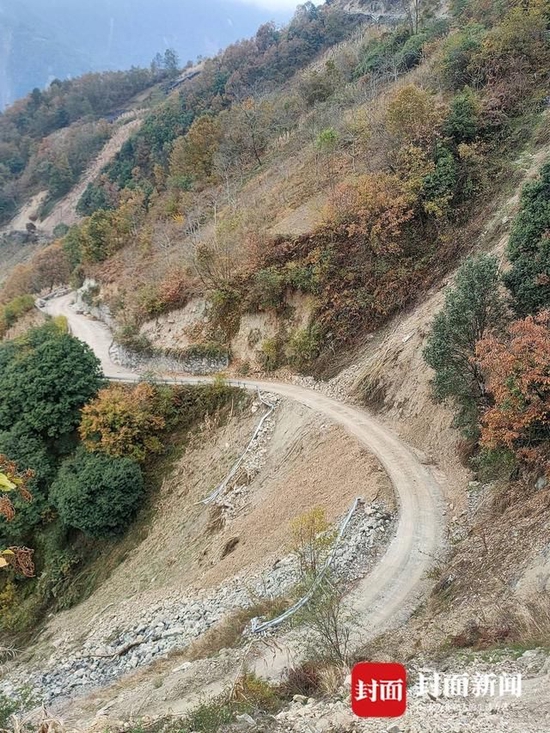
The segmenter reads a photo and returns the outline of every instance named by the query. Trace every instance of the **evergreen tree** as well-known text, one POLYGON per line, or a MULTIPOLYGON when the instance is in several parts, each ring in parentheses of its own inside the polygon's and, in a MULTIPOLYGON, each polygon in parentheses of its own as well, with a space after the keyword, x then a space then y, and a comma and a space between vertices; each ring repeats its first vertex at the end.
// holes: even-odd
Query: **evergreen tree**
POLYGON ((118 534, 126 528, 132 519, 143 498, 144 484, 142 473, 137 463, 128 458, 117 458, 100 454, 91 454, 80 448, 75 455, 63 464, 51 490, 52 500, 58 511, 62 521, 66 526, 78 529, 93 537, 108 537, 118 534))
POLYGON ((535 314, 550 305, 550 162, 542 167, 539 178, 524 187, 521 198, 521 210, 515 220, 509 242, 507 254, 512 266, 509 272, 505 274, 504 281, 513 296, 513 308, 519 317, 535 314))
POLYGON ((174 49, 169 48, 165 51, 163 59, 163 67, 166 73, 169 78, 173 78, 179 74, 180 66, 180 61, 178 55, 174 49))
POLYGON ((435 375, 432 383, 435 397, 439 400, 452 399, 458 409, 456 423, 469 436, 476 435, 479 407, 485 403, 485 389, 482 371, 476 357, 476 343, 493 331, 502 327, 506 320, 506 304, 499 290, 499 275, 497 258, 486 254, 468 258, 457 273, 455 285, 446 295, 444 307, 435 317, 424 353, 424 358, 428 365, 434 369, 435 375))

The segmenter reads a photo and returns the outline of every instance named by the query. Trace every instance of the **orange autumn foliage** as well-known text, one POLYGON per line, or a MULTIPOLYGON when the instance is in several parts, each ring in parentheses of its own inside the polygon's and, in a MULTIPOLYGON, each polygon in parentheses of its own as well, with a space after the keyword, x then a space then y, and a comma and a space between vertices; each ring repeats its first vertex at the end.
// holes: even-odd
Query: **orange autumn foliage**
POLYGON ((162 445, 158 435, 166 426, 166 420, 163 414, 162 397, 158 388, 148 383, 141 383, 134 387, 119 385, 112 385, 100 391, 95 399, 83 408, 81 424, 79 430, 81 438, 86 448, 92 452, 99 452, 118 457, 128 457, 138 461, 143 461, 149 453, 161 453, 162 445))
POLYGON ((509 327, 507 341, 491 336, 479 342, 476 351, 485 375, 488 390, 495 404, 487 409, 482 418, 481 444, 488 449, 504 448, 513 452, 519 460, 533 467, 543 467, 546 473, 550 474, 550 311, 513 322, 509 327))
POLYGON ((59 242, 55 242, 36 253, 27 264, 18 264, 9 275, 2 287, 0 295, 0 303, 6 303, 13 299, 24 295, 38 293, 45 289, 51 290, 55 285, 68 283, 70 276, 70 265, 66 254, 59 242))
POLYGON ((352 183, 346 183, 336 187, 327 210, 329 222, 335 223, 349 238, 360 234, 371 251, 378 255, 394 254, 400 251, 400 241, 405 225, 414 218, 413 202, 414 198, 411 193, 406 191, 397 177, 389 174, 363 175, 352 183))

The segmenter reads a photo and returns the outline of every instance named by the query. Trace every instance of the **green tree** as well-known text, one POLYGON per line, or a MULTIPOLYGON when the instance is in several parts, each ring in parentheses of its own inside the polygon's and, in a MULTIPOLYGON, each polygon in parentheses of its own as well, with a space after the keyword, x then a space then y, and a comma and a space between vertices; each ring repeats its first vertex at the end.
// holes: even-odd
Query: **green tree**
POLYGON ((424 353, 424 360, 436 371, 432 384, 435 398, 439 400, 451 398, 457 409, 456 423, 469 436, 476 436, 479 410, 486 400, 486 393, 482 371, 476 357, 476 345, 479 340, 503 326, 506 320, 506 304, 499 290, 499 275, 497 258, 483 254, 467 259, 457 273, 455 285, 447 292, 443 308, 435 317, 424 353))
POLYGON ((425 210, 437 218, 449 217, 453 211, 452 203, 457 191, 458 184, 457 165, 452 153, 446 146, 438 145, 435 152, 435 169, 424 177, 422 185, 422 196, 425 210))
POLYGON ((7 427, 22 424, 45 440, 66 439, 75 431, 80 421, 80 410, 97 392, 103 381, 99 361, 88 346, 66 333, 62 333, 54 323, 31 331, 23 339, 0 344, 0 426, 7 427))
POLYGON ((513 297, 513 308, 519 317, 535 314, 542 309, 550 307, 550 163, 546 163, 542 168, 539 176, 536 180, 525 185, 521 197, 521 209, 514 222, 509 242, 507 254, 512 266, 509 272, 505 274, 504 281, 513 297))
POLYGON ((215 156, 218 151, 221 133, 218 120, 209 115, 203 115, 195 120, 186 136, 176 139, 170 158, 170 175, 174 178, 179 179, 187 177, 197 178, 207 183, 212 176, 215 156))
POLYGON ((177 52, 173 49, 170 48, 165 51, 163 58, 163 66, 166 73, 169 78, 173 78, 179 74, 180 65, 180 61, 177 52))
POLYGON ((455 95, 451 103, 448 117, 445 121, 443 129, 445 134, 451 138, 457 145, 461 143, 471 143, 476 137, 479 130, 479 125, 480 103, 474 91, 467 86, 463 91, 455 95))
POLYGON ((75 178, 66 155, 62 155, 54 162, 48 164, 48 186, 51 196, 55 199, 59 198, 67 193, 72 187, 75 181, 75 178))
POLYGON ((100 454, 89 454, 81 447, 73 457, 64 462, 51 489, 51 497, 62 521, 66 526, 75 528, 93 537, 106 537, 118 535, 129 525, 143 499, 144 489, 144 480, 138 464, 127 458, 117 458, 100 454))

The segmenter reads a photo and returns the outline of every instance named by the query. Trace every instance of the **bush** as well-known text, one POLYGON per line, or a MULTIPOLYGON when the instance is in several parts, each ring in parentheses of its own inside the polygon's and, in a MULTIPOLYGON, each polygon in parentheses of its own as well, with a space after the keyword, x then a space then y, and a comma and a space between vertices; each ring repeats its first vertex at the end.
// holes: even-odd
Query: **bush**
POLYGON ((321 681, 319 671, 320 663, 306 660, 296 666, 290 667, 285 670, 281 689, 281 694, 291 699, 295 695, 303 695, 309 697, 318 695, 321 689, 321 681))
POLYGON ((155 351, 150 340, 145 334, 141 334, 138 325, 134 323, 126 323, 117 330, 114 335, 115 342, 127 349, 136 351, 141 354, 151 354, 155 351))
POLYGON ((472 142, 477 137, 479 126, 479 117, 480 105, 478 100, 474 91, 467 87, 453 98, 451 105, 449 114, 444 124, 444 133, 451 138, 456 144, 472 142))
POLYGON ((112 385, 100 391, 97 397, 82 410, 82 420, 79 430, 81 439, 88 450, 95 452, 99 451, 108 455, 118 457, 128 457, 138 461, 144 461, 148 454, 162 453, 163 446, 159 436, 166 427, 166 413, 171 408, 166 399, 168 391, 168 402, 171 401, 172 390, 157 387, 145 382, 133 387, 118 385, 112 385))
POLYGON ((477 477, 482 483, 488 483, 494 481, 501 481, 507 484, 512 478, 517 468, 518 464, 515 456, 509 449, 494 449, 482 448, 476 456, 471 459, 471 465, 475 469, 477 477))
POLYGON ((73 457, 64 462, 51 489, 51 497, 62 521, 67 526, 77 529, 93 537, 107 537, 119 534, 125 530, 131 521, 142 501, 144 492, 144 479, 137 463, 128 458, 116 458, 104 455, 87 453, 84 449, 80 448, 73 457))
POLYGON ((386 125, 398 145, 410 145, 417 146, 427 151, 431 151, 440 136, 440 131, 443 121, 443 109, 434 95, 414 84, 409 84, 400 88, 393 96, 388 105, 386 117, 386 125))
POLYGON ((524 102, 532 98, 534 93, 542 100, 548 92, 543 79, 547 79, 550 50, 548 42, 548 26, 549 16, 547 2, 534 2, 525 4, 514 4, 500 23, 491 28, 485 36, 478 51, 474 53, 469 68, 473 76, 473 82, 479 85, 486 84, 493 97, 493 107, 510 114, 516 114, 525 111, 524 102))
POLYGON ((407 39, 407 40, 396 57, 398 66, 402 70, 410 70, 419 64, 422 58, 423 47, 428 39, 428 35, 425 33, 419 33, 407 39))
POLYGON ((215 733, 223 729, 224 726, 234 722, 236 713, 233 705, 224 697, 216 699, 205 701, 200 704, 182 719, 181 724, 180 733, 215 733))
POLYGON ((266 371, 273 371, 279 367, 281 363, 281 344, 278 338, 274 337, 275 338, 269 338, 263 341, 258 354, 260 363, 266 371))
POLYGON ((320 287, 313 267, 301 265, 299 262, 292 261, 287 263, 284 271, 285 283, 295 289, 304 293, 316 293, 320 287))
POLYGON ((53 231, 53 235, 55 239, 61 239, 66 236, 69 231, 69 226, 64 223, 59 223, 54 227, 53 231))
POLYGON ((277 308, 281 306, 284 294, 285 287, 284 278, 275 266, 270 268, 262 269, 255 273, 253 283, 253 291, 251 295, 251 299, 254 306, 262 310, 270 308, 277 308))
POLYGON ((238 677, 234 684, 230 694, 223 694, 216 698, 205 700, 185 716, 178 724, 179 733, 214 733, 225 730, 227 726, 235 721, 237 715, 245 713, 255 714, 268 712, 273 714, 280 710, 282 702, 278 689, 262 679, 251 673, 244 673, 238 677))
POLYGON ((320 349, 321 337, 320 329, 315 323, 307 328, 299 329, 294 332, 286 346, 285 353, 289 363, 299 369, 304 368, 311 363, 318 354, 320 349))
POLYGON ((242 296, 240 292, 233 288, 225 287, 227 288, 219 288, 213 291, 210 296, 212 307, 212 323, 220 332, 220 340, 229 340, 238 332, 240 323, 242 303, 242 296))
POLYGON ((226 347, 214 342, 207 342, 205 343, 196 344, 183 348, 174 348, 166 349, 163 353, 184 361, 194 359, 206 359, 217 360, 227 362, 229 358, 229 352, 226 347))
POLYGON ((161 294, 157 284, 150 283, 142 286, 138 289, 137 296, 137 300, 140 317, 146 319, 158 316, 164 311, 164 306, 161 294))
POLYGON ((442 56, 440 64, 441 76, 446 87, 451 90, 459 90, 468 85, 472 84, 474 80, 471 72, 470 65, 475 53, 479 51, 486 32, 483 27, 475 22, 466 26, 463 30, 453 34, 446 40, 442 52, 442 56))
POLYGON ((22 295, 17 297, 16 297, 10 301, 0 309, 0 338, 25 314, 34 308, 34 299, 32 295, 22 295))
POLYGON ((176 269, 170 272, 162 281, 160 285, 160 295, 162 303, 163 311, 168 311, 185 306, 189 299, 190 292, 189 291, 188 278, 183 271, 176 269))
POLYGON ((355 70, 355 75, 358 76, 375 73, 382 73, 396 64, 395 57, 403 47, 410 37, 410 31, 406 27, 402 27, 390 33, 386 33, 378 39, 372 40, 367 43, 362 52, 363 57, 355 70))
POLYGON ((382 74, 386 72, 394 73, 410 70, 421 62, 424 48, 426 44, 447 33, 449 28, 448 21, 441 19, 429 24, 418 33, 412 35, 409 27, 403 26, 378 38, 369 42, 362 51, 364 57, 354 71, 356 76, 372 73, 382 74))
POLYGON ((458 191, 458 174, 456 161, 451 151, 442 145, 438 145, 435 154, 435 169, 423 178, 422 195, 425 210, 437 218, 450 216, 452 212, 452 203, 458 191))

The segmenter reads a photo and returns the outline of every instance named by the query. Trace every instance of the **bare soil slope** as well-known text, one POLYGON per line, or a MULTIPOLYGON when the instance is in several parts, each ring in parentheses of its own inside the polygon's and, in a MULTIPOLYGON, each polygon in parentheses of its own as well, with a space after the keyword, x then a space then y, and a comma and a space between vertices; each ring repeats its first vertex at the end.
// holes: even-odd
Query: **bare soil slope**
POLYGON ((377 497, 390 509, 394 502, 390 482, 376 460, 341 429, 327 424, 300 405, 285 403, 276 412, 276 426, 261 458, 261 469, 247 489, 248 503, 235 518, 220 528, 216 527, 214 508, 199 503, 223 478, 248 441, 259 418, 259 413, 236 416, 225 426, 203 430, 163 483, 149 534, 89 599, 71 610, 57 615, 48 626, 47 635, 54 639, 63 638, 66 645, 81 638, 82 632, 103 609, 109 606, 109 616, 126 625, 145 608, 167 598, 215 586, 239 573, 251 574, 271 565, 289 551, 291 520, 313 507, 324 507, 329 522, 334 522, 345 513, 356 496, 363 496, 368 503, 377 497), (222 558, 227 541, 235 537, 240 539, 234 551, 222 558))

